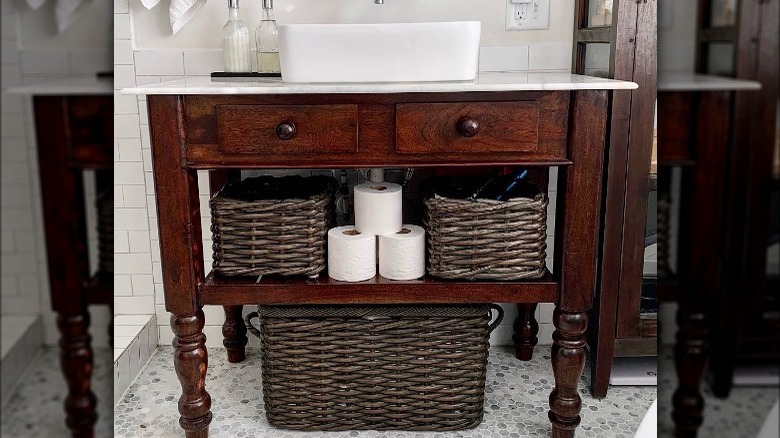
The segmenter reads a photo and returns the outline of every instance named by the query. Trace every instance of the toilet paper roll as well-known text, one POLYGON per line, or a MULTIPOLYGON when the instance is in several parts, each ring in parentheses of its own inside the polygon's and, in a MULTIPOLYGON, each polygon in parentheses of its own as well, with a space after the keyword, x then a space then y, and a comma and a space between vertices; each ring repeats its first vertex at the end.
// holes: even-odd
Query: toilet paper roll
POLYGON ((332 278, 339 281, 354 282, 369 280, 376 275, 376 239, 374 235, 359 232, 352 226, 344 226, 331 229, 328 233, 328 275, 332 278))
POLYGON ((397 233, 379 236, 379 272, 381 276, 393 280, 413 280, 425 275, 425 230, 421 227, 414 225, 403 225, 402 229, 397 233))
POLYGON ((356 185, 354 189, 355 228, 361 233, 379 235, 392 234, 398 232, 402 226, 402 187, 397 184, 384 182, 380 183, 369 182, 356 185))

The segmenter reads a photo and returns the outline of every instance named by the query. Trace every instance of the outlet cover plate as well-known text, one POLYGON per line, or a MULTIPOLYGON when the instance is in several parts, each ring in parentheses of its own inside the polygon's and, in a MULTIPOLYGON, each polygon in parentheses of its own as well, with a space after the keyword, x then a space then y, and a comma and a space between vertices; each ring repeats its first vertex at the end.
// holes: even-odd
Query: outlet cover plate
POLYGON ((533 0, 528 3, 518 3, 517 0, 506 0, 506 31, 525 30, 542 30, 549 29, 550 13, 550 0, 533 0), (526 8, 525 18, 518 20, 516 18, 517 10, 522 7, 526 8))

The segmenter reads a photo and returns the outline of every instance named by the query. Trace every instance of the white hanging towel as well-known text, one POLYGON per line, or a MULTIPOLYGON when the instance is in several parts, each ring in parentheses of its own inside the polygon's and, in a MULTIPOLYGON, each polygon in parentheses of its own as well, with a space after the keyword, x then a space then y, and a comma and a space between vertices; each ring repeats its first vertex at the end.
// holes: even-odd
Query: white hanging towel
MULTIPOLYGON (((61 34, 66 31, 79 17, 81 15, 89 0, 56 0, 55 11, 55 18, 59 34, 61 34)), ((27 3, 32 9, 37 10, 48 0, 27 0, 27 3)))
POLYGON ((161 0, 141 0, 142 5, 148 9, 148 10, 152 8, 157 5, 160 1, 161 0))
POLYGON ((84 0, 57 0, 56 5, 56 20, 59 33, 62 33, 70 27, 81 15, 88 2, 84 0))
MULTIPOLYGON (((206 0, 170 0, 169 11, 169 20, 174 34, 178 33, 199 11, 206 2, 206 0)), ((141 4, 149 10, 158 4, 161 0, 141 0, 141 4)), ((27 0, 30 1, 37 1, 35 0, 27 0)))

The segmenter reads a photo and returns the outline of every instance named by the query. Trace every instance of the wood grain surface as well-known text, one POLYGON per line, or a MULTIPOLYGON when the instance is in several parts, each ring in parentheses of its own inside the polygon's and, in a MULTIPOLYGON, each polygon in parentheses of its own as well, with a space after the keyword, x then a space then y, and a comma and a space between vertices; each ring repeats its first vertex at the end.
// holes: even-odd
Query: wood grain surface
POLYGON ((400 104, 396 106, 396 150, 402 154, 424 154, 448 152, 471 153, 531 152, 537 150, 540 130, 539 106, 537 102, 472 102, 468 103, 418 103, 400 104), (460 126, 461 122, 468 122, 469 132, 460 126))
POLYGON ((283 156, 312 155, 334 153, 352 153, 357 152, 358 118, 356 105, 219 105, 215 106, 217 139, 220 151, 225 154, 269 154, 283 156), (295 132, 291 139, 283 139, 278 135, 277 128, 283 124, 294 126, 295 132))

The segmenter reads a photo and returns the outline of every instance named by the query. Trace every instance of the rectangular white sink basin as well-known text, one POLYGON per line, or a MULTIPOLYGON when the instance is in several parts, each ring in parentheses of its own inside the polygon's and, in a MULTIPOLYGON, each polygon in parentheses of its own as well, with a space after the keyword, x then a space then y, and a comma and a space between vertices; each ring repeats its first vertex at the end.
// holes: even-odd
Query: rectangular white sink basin
POLYGON ((473 80, 477 75, 481 28, 480 21, 462 22, 365 24, 293 24, 281 25, 279 34, 282 77, 284 82, 303 83, 405 82, 473 80))

